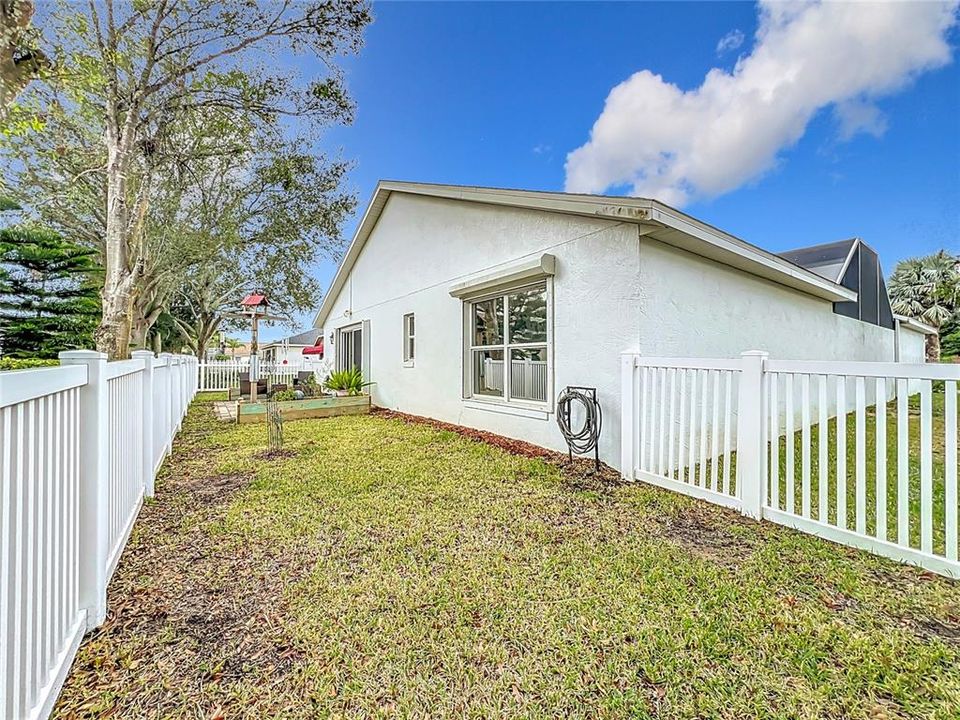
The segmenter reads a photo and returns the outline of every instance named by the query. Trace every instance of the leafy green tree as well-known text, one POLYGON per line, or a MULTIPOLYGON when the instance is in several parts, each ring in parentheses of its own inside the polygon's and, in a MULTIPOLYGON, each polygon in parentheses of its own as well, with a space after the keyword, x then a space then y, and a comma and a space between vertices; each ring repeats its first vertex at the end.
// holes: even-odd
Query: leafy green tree
POLYGON ((954 318, 943 325, 940 329, 940 334, 941 352, 943 357, 955 358, 960 357, 960 313, 957 313, 954 318))
MULTIPOLYGON (((897 313, 918 319, 942 331, 960 314, 960 258, 942 250, 929 256, 901 261, 895 268, 888 284, 892 309, 897 313)), ((927 359, 934 361, 939 360, 941 351, 939 334, 927 337, 927 359)))
POLYGON ((0 346, 5 356, 16 357, 54 358, 60 350, 91 346, 93 332, 99 320, 99 301, 95 278, 97 271, 94 252, 70 242, 48 229, 32 224, 22 224, 0 229, 0 346))
MULTIPOLYGON (((336 65, 337 56, 358 51, 370 13, 365 3, 346 0, 251 2, 247 0, 158 0, 130 3, 107 0, 82 5, 65 3, 51 16, 49 30, 57 73, 47 82, 33 84, 19 107, 15 127, 41 126, 44 131, 21 134, 7 152, 18 160, 12 173, 33 176, 29 185, 43 188, 41 211, 70 215, 78 233, 85 224, 101 254, 105 275, 102 297, 103 319, 96 333, 97 347, 115 357, 126 356, 138 294, 169 293, 175 283, 155 287, 140 280, 149 272, 152 208, 165 193, 164 184, 208 160, 229 158, 240 148, 232 139, 256 136, 264 148, 268 140, 288 137, 292 126, 312 142, 321 126, 351 121, 353 108, 336 65), (296 76, 294 63, 279 73, 271 56, 289 49, 313 54, 326 70, 306 79, 296 76), (184 136, 208 138, 202 144, 184 143, 184 136), (57 171, 41 171, 46 164, 57 171)), ((339 226, 339 206, 352 200, 339 192, 339 166, 307 153, 324 175, 337 177, 336 185, 324 184, 324 204, 315 210, 325 216, 323 227, 339 226)), ((278 183, 301 158, 289 155, 281 160, 287 170, 270 161, 262 166, 279 170, 278 183)), ((276 263, 254 251, 248 253, 263 270, 276 263)), ((164 302, 138 311, 146 325, 164 302)), ((211 177, 209 166, 197 176, 200 184, 211 177)), ((7 188, 22 188, 25 184, 7 180, 7 188)))

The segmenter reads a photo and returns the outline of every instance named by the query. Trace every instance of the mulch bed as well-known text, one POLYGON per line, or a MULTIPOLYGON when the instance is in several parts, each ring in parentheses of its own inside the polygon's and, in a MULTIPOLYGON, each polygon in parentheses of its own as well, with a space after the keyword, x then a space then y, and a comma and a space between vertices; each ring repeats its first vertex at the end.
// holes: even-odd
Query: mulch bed
POLYGON ((425 425, 438 430, 449 431, 478 442, 494 446, 514 455, 531 458, 541 459, 561 469, 565 475, 577 489, 601 489, 610 485, 623 483, 620 473, 604 463, 600 463, 600 472, 596 472, 594 459, 574 457, 572 464, 568 455, 527 442, 472 428, 445 422, 430 418, 374 406, 370 412, 381 418, 401 420, 408 423, 425 425))

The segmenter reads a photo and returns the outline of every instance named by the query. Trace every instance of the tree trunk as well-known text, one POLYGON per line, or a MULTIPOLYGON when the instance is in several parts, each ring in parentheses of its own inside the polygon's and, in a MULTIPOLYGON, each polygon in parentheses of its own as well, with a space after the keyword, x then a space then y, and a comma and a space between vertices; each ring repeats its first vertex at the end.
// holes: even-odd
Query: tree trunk
POLYGON ((104 286, 101 294, 102 304, 102 320, 94 335, 97 350, 106 353, 110 359, 121 359, 127 357, 131 324, 132 290, 131 274, 128 266, 126 228, 127 227, 125 165, 114 117, 107 117, 107 143, 108 155, 107 170, 106 227, 104 245, 104 286))

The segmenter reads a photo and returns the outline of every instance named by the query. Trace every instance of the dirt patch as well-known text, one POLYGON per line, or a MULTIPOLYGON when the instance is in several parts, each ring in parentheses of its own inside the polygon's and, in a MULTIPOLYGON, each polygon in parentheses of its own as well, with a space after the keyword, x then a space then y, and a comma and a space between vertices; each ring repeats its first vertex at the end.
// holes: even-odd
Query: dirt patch
POLYGON ((910 623, 916 633, 923 637, 931 639, 938 639, 951 644, 960 645, 960 620, 945 620, 929 617, 912 619, 910 623))
POLYGON ((254 458, 258 460, 269 461, 292 458, 297 456, 297 452, 288 449, 278 448, 272 448, 256 454, 254 458))
POLYGON ((245 474, 216 474, 216 475, 192 477, 182 485, 183 490, 190 494, 193 500, 209 505, 217 505, 229 502, 235 494, 252 480, 252 476, 245 474))
POLYGON ((694 553, 710 559, 722 565, 736 567, 753 552, 752 546, 742 535, 735 535, 727 531, 724 526, 739 520, 725 514, 719 519, 706 515, 700 508, 690 507, 678 515, 665 518, 661 525, 661 535, 694 553))

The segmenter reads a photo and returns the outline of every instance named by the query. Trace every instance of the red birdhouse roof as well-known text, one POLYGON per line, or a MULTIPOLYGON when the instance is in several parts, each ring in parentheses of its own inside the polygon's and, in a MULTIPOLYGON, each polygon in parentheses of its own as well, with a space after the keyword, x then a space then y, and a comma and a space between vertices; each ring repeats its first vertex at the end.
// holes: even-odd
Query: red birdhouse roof
POLYGON ((265 295, 259 294, 250 294, 241 301, 241 305, 247 307, 265 306, 268 304, 265 295))

